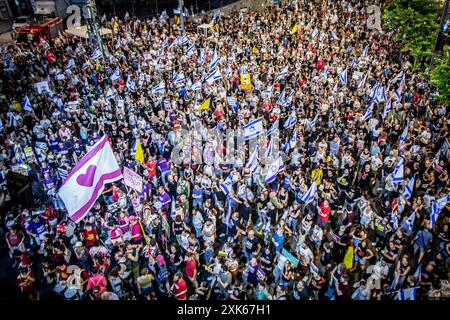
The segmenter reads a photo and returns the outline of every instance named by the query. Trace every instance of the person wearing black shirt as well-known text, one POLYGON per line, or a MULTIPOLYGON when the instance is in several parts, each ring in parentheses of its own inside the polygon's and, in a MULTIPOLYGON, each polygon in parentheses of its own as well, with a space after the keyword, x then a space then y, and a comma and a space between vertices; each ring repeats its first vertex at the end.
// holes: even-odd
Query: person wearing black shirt
POLYGON ((245 251, 245 255, 247 258, 247 260, 249 260, 253 257, 257 256, 261 250, 261 246, 258 240, 255 236, 255 232, 253 230, 249 230, 247 236, 244 240, 245 251))

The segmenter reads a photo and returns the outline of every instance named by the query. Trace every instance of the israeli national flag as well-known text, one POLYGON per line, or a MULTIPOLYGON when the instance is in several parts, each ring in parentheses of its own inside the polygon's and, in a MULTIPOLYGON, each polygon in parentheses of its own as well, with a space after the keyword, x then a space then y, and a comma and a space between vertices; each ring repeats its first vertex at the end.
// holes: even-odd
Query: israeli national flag
POLYGON ((271 156, 273 148, 272 144, 272 140, 270 140, 265 155, 266 158, 269 158, 271 156))
POLYGON ((272 95, 273 91, 273 86, 268 86, 270 87, 266 87, 268 88, 262 92, 262 93, 268 97, 270 97, 272 95))
POLYGON ((227 214, 225 219, 225 223, 228 227, 230 224, 230 223, 232 212, 231 205, 231 201, 228 201, 227 210, 227 214))
POLYGON ((182 71, 183 72, 179 72, 181 73, 177 75, 176 78, 174 82, 175 83, 177 84, 182 83, 186 80, 184 72, 182 71))
POLYGON ((292 136, 286 144, 286 145, 285 149, 286 153, 295 148, 295 147, 297 143, 297 137, 298 133, 296 129, 292 136))
POLYGON ((331 40, 339 40, 335 33, 332 31, 331 30, 330 35, 331 40))
POLYGON ((378 92, 379 84, 377 83, 376 82, 374 86, 370 97, 372 102, 375 101, 376 101, 377 94, 378 92))
POLYGON ((400 84, 398 89, 395 92, 396 100, 397 102, 401 102, 402 98, 402 92, 405 81, 405 76, 403 73, 403 77, 400 84))
POLYGON ((340 81, 345 85, 347 85, 348 81, 348 72, 346 68, 340 75, 340 81))
POLYGON ((313 201, 315 196, 317 192, 317 178, 314 178, 314 179, 309 189, 303 196, 301 200, 306 204, 308 204, 313 201))
POLYGON ((34 111, 31 105, 30 101, 28 97, 28 95, 26 95, 24 100, 22 104, 22 110, 24 110, 30 112, 34 112, 34 111))
POLYGON ((403 78, 404 74, 402 70, 400 73, 396 75, 396 76, 392 81, 391 79, 391 83, 393 83, 393 84, 399 81, 401 82, 403 78))
POLYGON ((210 84, 211 84, 215 81, 221 79, 222 79, 222 75, 220 69, 218 68, 214 70, 204 79, 210 84))
POLYGON ((388 101, 387 100, 386 90, 384 86, 380 86, 377 91, 376 99, 375 99, 377 103, 384 101, 388 101))
POLYGON ((413 193, 415 180, 415 176, 414 174, 410 180, 409 180, 407 184, 404 192, 403 195, 405 198, 406 199, 410 199, 413 193))
POLYGON ((337 93, 338 89, 338 82, 336 82, 335 86, 333 88, 333 92, 336 93, 337 93))
POLYGON ((187 57, 188 57, 192 56, 195 52, 195 44, 190 45, 187 49, 186 52, 187 57))
POLYGON ((279 75, 278 75, 276 79, 278 80, 287 75, 288 71, 288 66, 285 66, 281 71, 279 75))
POLYGON ((135 141, 131 150, 131 156, 135 157, 133 156, 135 156, 137 151, 137 147, 138 141, 140 139, 135 139, 135 141))
POLYGON ((371 102, 368 109, 362 119, 362 122, 365 122, 372 118, 373 114, 373 110, 374 104, 371 102))
POLYGON ((89 84, 86 76, 85 79, 85 85, 84 83, 86 92, 89 92, 90 89, 89 84))
POLYGON ((217 48, 216 48, 214 52, 214 54, 210 63, 210 69, 214 69, 216 67, 220 60, 220 57, 218 53, 217 48))
POLYGON ((404 163, 403 158, 400 158, 400 160, 398 164, 396 166, 394 170, 393 179, 392 181, 395 188, 397 189, 399 184, 403 183, 404 181, 404 163))
POLYGON ((417 211, 417 209, 415 209, 407 219, 406 224, 407 229, 407 233, 411 233, 413 229, 415 219, 417 211))
POLYGON ((356 57, 354 57, 352 61, 352 68, 356 65, 357 59, 356 61, 356 57))
POLYGON ((119 80, 120 76, 120 69, 118 68, 116 68, 112 75, 110 77, 111 81, 115 82, 115 81, 119 80))
POLYGON ((103 56, 102 52, 98 47, 97 50, 96 48, 92 54, 91 58, 95 61, 102 57, 103 56))
POLYGON ((409 123, 407 123, 400 137, 400 142, 404 142, 408 139, 407 138, 409 127, 409 123))
POLYGON ((295 190, 295 188, 292 184, 291 176, 287 175, 286 177, 285 175, 284 181, 284 185, 289 189, 295 190))
POLYGON ((181 36, 178 40, 178 45, 182 46, 190 42, 189 41, 189 40, 186 35, 181 36))
POLYGON ((291 114, 287 120, 284 124, 284 128, 287 129, 291 127, 297 123, 297 119, 295 110, 293 110, 291 114))
POLYGON ((363 57, 367 57, 369 49, 369 45, 366 45, 366 46, 363 53, 363 57))
POLYGON ((266 132, 266 137, 268 137, 274 133, 276 129, 277 130, 279 126, 279 120, 277 119, 273 124, 271 128, 266 132))
POLYGON ((392 102, 390 98, 387 102, 385 107, 383 111, 382 117, 382 121, 384 121, 388 113, 391 112, 392 108, 391 106, 392 102))
POLYGON ((203 65, 205 61, 204 51, 202 50, 201 49, 198 59, 198 63, 201 65, 203 65))
POLYGON ((201 81, 198 81, 192 85, 192 90, 195 91, 200 91, 202 87, 202 85, 201 81))
POLYGON ((370 71, 368 71, 361 80, 358 85, 357 90, 359 90, 364 87, 365 83, 366 83, 369 72, 370 71))
POLYGON ((439 199, 432 202, 430 218, 430 227, 434 227, 440 214, 449 201, 449 195, 445 195, 445 196, 439 199))
POLYGON ((307 127, 308 131, 311 131, 313 127, 314 127, 318 120, 319 114, 317 113, 313 120, 307 122, 307 127))
POLYGON ((245 140, 249 140, 262 134, 264 130, 263 125, 262 118, 257 118, 259 119, 254 120, 243 127, 244 131, 244 138, 245 140))
POLYGON ((134 79, 131 79, 131 77, 128 77, 127 82, 126 84, 128 89, 131 91, 135 92, 136 90, 136 84, 134 79))
POLYGON ((312 36, 313 39, 317 37, 319 33, 319 31, 316 26, 313 31, 311 36, 312 36))
POLYGON ((159 84, 153 87, 152 88, 152 93, 155 94, 162 91, 165 91, 165 85, 164 81, 161 81, 159 84))
POLYGON ((416 280, 416 281, 420 281, 421 280, 422 272, 422 264, 420 264, 416 270, 415 274, 414 272, 414 276, 416 280))
POLYGON ((110 88, 109 87, 106 94, 106 98, 107 100, 114 99, 114 93, 112 89, 110 88))
POLYGON ((18 124, 18 116, 14 115, 11 111, 9 114, 9 127, 16 127, 18 124))
POLYGON ((294 95, 295 92, 293 91, 292 90, 287 100, 286 99, 286 103, 283 105, 286 107, 288 107, 292 104, 294 95))
POLYGON ((70 58, 68 62, 65 69, 66 71, 69 70, 70 70, 76 67, 75 62, 73 58, 70 58))
POLYGON ((220 187, 226 195, 228 195, 234 184, 234 182, 230 173, 226 179, 225 179, 224 183, 221 184, 220 187))
POLYGON ((267 183, 271 183, 274 181, 275 181, 277 174, 285 169, 285 166, 282 159, 280 155, 278 154, 276 158, 273 162, 269 167, 266 175, 265 180, 267 183))
POLYGON ((285 90, 283 90, 278 100, 278 104, 283 105, 287 104, 286 103, 285 94, 285 90))
POLYGON ((417 288, 413 287, 415 288, 409 288, 400 290, 397 294, 395 300, 416 300, 417 292, 417 288))
POLYGON ((258 164, 258 158, 259 146, 257 145, 255 149, 249 159, 246 165, 246 168, 251 169, 249 170, 253 173, 257 170, 258 164))
POLYGON ((390 221, 392 224, 394 232, 395 231, 398 229, 398 214, 397 216, 396 212, 392 211, 390 217, 390 221))
POLYGON ((322 33, 319 39, 320 42, 323 42, 326 36, 325 33, 322 33))

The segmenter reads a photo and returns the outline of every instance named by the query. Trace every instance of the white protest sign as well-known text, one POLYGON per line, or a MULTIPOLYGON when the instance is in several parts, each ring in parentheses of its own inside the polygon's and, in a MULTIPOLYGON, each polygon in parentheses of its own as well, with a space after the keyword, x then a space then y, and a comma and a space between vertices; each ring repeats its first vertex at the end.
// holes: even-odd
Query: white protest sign
POLYGON ((35 86, 38 93, 41 94, 45 91, 50 92, 50 90, 49 86, 48 81, 43 81, 36 83, 35 86))
POLYGON ((142 192, 143 188, 143 179, 140 175, 126 167, 124 167, 123 172, 124 183, 128 186, 139 192, 142 192))

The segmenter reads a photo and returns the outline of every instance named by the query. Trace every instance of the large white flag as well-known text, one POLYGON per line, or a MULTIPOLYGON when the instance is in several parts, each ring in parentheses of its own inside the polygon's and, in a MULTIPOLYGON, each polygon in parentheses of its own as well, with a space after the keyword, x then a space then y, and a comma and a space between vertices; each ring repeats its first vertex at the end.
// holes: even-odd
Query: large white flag
POLYGON ((59 195, 66 207, 70 219, 77 223, 83 219, 89 211, 104 189, 105 184, 113 182, 122 178, 122 173, 115 158, 109 142, 106 136, 103 136, 77 164, 72 170, 64 182, 59 191, 59 195))

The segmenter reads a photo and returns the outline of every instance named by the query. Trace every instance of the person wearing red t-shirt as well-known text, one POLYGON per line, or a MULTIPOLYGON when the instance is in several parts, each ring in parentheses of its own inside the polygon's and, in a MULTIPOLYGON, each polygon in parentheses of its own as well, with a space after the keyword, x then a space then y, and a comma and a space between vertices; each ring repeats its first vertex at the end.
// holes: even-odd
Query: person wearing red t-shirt
POLYGON ((158 187, 157 186, 157 182, 156 178, 157 174, 157 166, 154 157, 150 156, 148 161, 146 163, 148 174, 149 180, 153 182, 154 186, 158 187))
POLYGON ((22 293, 26 295, 29 299, 34 300, 34 299, 39 300, 39 293, 35 288, 36 278, 34 274, 29 267, 21 267, 20 270, 18 277, 17 275, 16 283, 21 289, 22 293))
POLYGON ((96 229, 94 229, 90 223, 86 223, 84 232, 83 233, 83 238, 85 242, 87 248, 90 248, 96 245, 98 241, 98 233, 96 229))
POLYGON ((326 227, 328 223, 331 212, 331 208, 327 200, 325 200, 320 205, 318 209, 318 224, 324 227, 326 227))
POLYGON ((195 258, 194 260, 194 255, 190 254, 188 257, 187 261, 186 259, 185 273, 189 280, 190 280, 196 289, 198 287, 197 276, 197 264, 195 258))
POLYGON ((182 274, 179 272, 174 275, 173 283, 171 287, 171 290, 174 296, 177 300, 186 300, 187 298, 187 286, 185 281, 183 278, 182 274))
POLYGON ((89 278, 86 289, 91 295, 91 298, 95 299, 99 299, 102 293, 106 292, 107 290, 106 285, 107 287, 107 281, 105 277, 99 273, 95 273, 92 277, 89 278))

